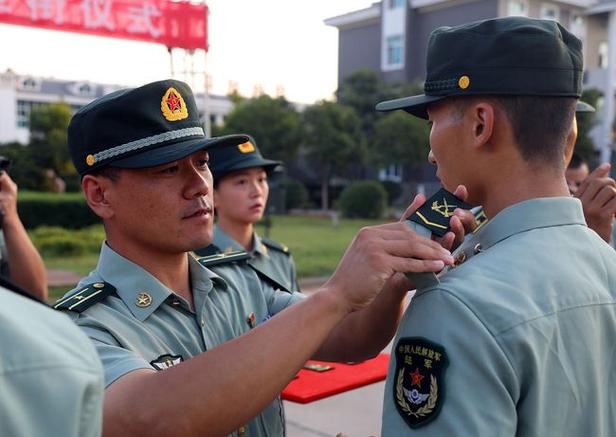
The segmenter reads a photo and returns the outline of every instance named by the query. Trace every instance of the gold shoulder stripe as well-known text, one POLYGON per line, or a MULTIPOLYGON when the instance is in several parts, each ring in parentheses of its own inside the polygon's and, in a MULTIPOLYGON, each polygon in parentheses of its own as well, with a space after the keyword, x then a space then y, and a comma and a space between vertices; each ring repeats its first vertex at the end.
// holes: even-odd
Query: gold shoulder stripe
POLYGON ((198 259, 199 263, 205 267, 211 267, 217 265, 240 261, 250 259, 251 255, 244 251, 234 251, 236 252, 222 253, 216 254, 203 257, 198 259))
POLYGON ((89 284, 71 295, 60 299, 52 307, 57 310, 66 310, 80 313, 86 310, 86 309, 99 302, 116 291, 115 287, 108 283, 102 282, 98 282, 89 284))

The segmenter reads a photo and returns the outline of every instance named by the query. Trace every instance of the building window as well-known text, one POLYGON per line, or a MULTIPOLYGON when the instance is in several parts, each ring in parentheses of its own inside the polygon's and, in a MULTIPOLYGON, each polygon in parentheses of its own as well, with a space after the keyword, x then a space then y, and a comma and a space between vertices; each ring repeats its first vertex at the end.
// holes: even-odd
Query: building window
POLYGON ((390 0, 388 1, 389 9, 394 9, 399 8, 404 6, 404 4, 405 0, 390 0))
POLYGON ((17 103, 17 127, 24 128, 29 127, 29 121, 31 111, 33 107, 41 105, 41 103, 28 101, 18 100, 17 103))
POLYGON ((379 170, 379 181, 391 181, 400 183, 402 181, 403 171, 403 166, 400 164, 393 164, 379 170))
POLYGON ((571 17, 569 29, 575 36, 583 40, 584 40, 586 32, 586 26, 585 19, 583 15, 577 13, 573 13, 571 17))
POLYGON ((556 5, 548 3, 542 3, 540 9, 540 18, 542 19, 558 21, 559 17, 559 9, 556 5))
POLYGON ((508 0, 508 16, 528 16, 528 2, 524 0, 508 0))
POLYGON ((598 67, 602 69, 606 69, 608 66, 608 55, 609 47, 607 41, 603 41, 599 44, 598 49, 598 67))
POLYGON ((403 43, 402 36, 398 35, 396 36, 392 36, 387 38, 387 66, 392 67, 399 66, 403 66, 403 43))

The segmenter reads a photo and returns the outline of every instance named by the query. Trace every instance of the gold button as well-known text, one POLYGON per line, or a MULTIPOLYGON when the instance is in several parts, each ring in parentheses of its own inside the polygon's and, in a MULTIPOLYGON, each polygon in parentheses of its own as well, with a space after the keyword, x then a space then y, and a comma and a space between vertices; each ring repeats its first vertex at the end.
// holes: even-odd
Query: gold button
POLYGON ((464 90, 468 88, 470 85, 470 79, 468 76, 464 75, 459 78, 458 84, 460 88, 464 90))
POLYGON ((238 433, 240 436, 244 436, 246 433, 246 428, 247 427, 243 426, 238 429, 238 433))
POLYGON ((454 266, 457 266, 465 262, 466 258, 466 256, 465 252, 462 252, 456 256, 454 260, 454 266))
POLYGON ((142 308, 149 307, 152 303, 152 298, 150 294, 146 292, 142 292, 138 294, 136 304, 137 306, 142 308))
POLYGON ((95 159, 93 155, 92 154, 88 154, 86 158, 86 162, 88 166, 91 166, 95 164, 95 159))
POLYGON ((180 305, 180 301, 176 299, 172 301, 172 305, 175 306, 176 306, 180 305))
POLYGON ((104 284, 102 283, 96 283, 92 285, 94 286, 92 287, 99 289, 104 288, 104 284))

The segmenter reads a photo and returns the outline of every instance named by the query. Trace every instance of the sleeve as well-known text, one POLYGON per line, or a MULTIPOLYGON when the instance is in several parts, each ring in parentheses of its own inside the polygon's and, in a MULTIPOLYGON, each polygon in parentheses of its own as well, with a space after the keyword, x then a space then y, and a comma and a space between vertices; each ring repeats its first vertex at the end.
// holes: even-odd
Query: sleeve
POLYGON ((290 293, 285 291, 275 290, 270 286, 264 283, 264 291, 266 295, 268 314, 270 316, 274 316, 286 308, 301 300, 305 299, 305 295, 299 292, 290 293))
POLYGON ((103 366, 105 387, 109 387, 114 382, 121 377, 135 370, 144 369, 155 370, 150 363, 145 360, 142 356, 130 350, 123 348, 110 332, 105 329, 105 328, 88 323, 87 318, 79 317, 76 322, 82 330, 83 330, 93 343, 103 366))
POLYGON ((397 436, 409 434, 424 436, 474 436, 513 437, 516 433, 516 403, 519 396, 518 380, 515 371, 495 338, 471 309, 454 295, 445 290, 435 289, 415 296, 401 323, 393 348, 385 391, 382 436, 397 436))

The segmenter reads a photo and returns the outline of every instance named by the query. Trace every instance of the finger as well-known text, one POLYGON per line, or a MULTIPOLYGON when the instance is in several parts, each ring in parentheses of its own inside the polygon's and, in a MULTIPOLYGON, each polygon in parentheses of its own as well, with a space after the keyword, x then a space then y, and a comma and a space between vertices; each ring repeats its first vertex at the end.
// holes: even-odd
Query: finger
POLYGON ((449 251, 452 251, 456 237, 454 233, 450 231, 449 231, 440 239, 440 243, 443 248, 449 251))
POLYGON ((465 229, 458 215, 454 215, 450 220, 450 228, 453 233, 455 237, 453 245, 456 247, 460 245, 464 240, 466 233, 465 229))
POLYGON ((576 193, 576 197, 580 198, 588 188, 589 186, 595 179, 607 177, 612 166, 608 163, 603 163, 594 170, 592 171, 580 185, 576 193))
POLYGON ((616 214, 616 197, 613 197, 603 208, 605 214, 608 214, 612 216, 616 214))
POLYGON ((453 194, 457 197, 464 201, 466 201, 468 197, 468 192, 467 188, 463 185, 458 185, 456 189, 453 194))
POLYGON ((410 258, 405 258, 393 257, 389 262, 391 267, 394 272, 405 273, 440 272, 445 266, 442 260, 422 260, 410 258))
POLYGON ((605 186, 598 192, 593 201, 593 203, 597 208, 602 209, 612 198, 616 197, 616 190, 613 186, 609 185, 610 186, 605 186))
POLYGON ((453 258, 448 250, 445 249, 439 244, 426 239, 419 239, 413 245, 405 241, 398 241, 394 240, 386 241, 381 244, 381 248, 386 254, 390 256, 421 259, 428 260, 440 260, 448 264, 453 264, 453 258), (436 243, 436 247, 432 245, 436 243))
MULTIPOLYGON (((583 191, 578 190, 576 196, 581 200, 583 204, 590 204, 597 194, 604 186, 613 184, 613 180, 610 178, 596 178, 589 181, 583 191)), ((586 182, 587 180, 583 181, 586 182)))
POLYGON ((410 205, 406 209, 401 217, 400 221, 403 221, 411 215, 420 207, 425 203, 426 199, 425 195, 421 194, 417 194, 410 205))
POLYGON ((462 225, 465 234, 468 234, 474 232, 477 226, 475 215, 471 211, 459 208, 454 211, 454 216, 458 218, 462 225))

